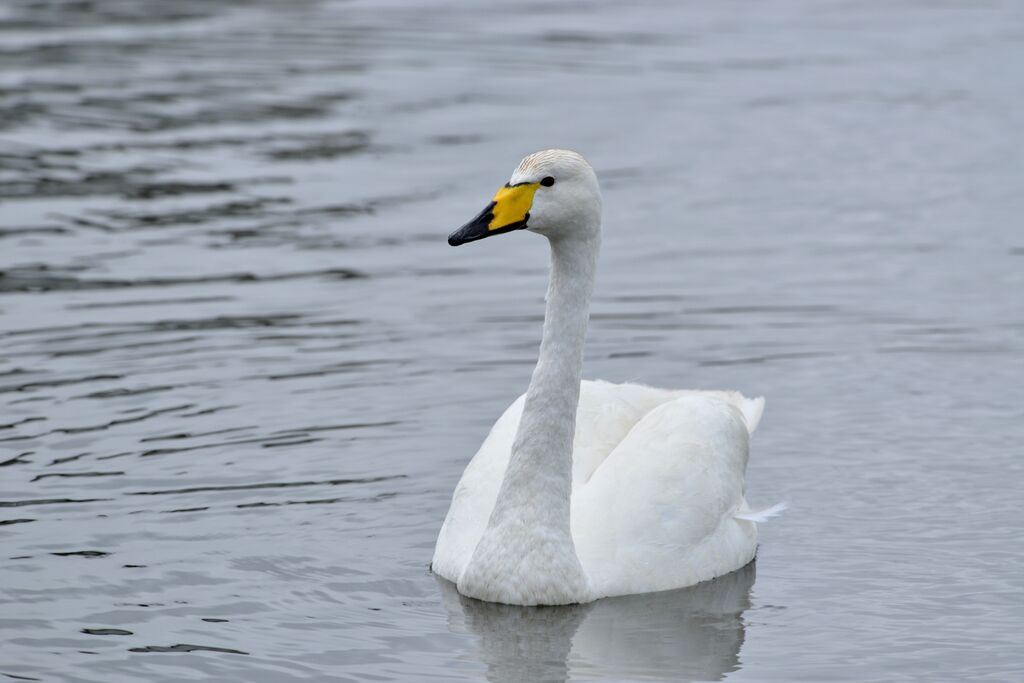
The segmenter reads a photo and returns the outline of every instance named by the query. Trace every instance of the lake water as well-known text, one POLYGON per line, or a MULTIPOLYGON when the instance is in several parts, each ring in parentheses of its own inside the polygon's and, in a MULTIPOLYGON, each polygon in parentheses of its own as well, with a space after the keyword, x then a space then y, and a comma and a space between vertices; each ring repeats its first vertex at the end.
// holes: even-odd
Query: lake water
POLYGON ((451 680, 1010 681, 1024 676, 1024 585, 1021 501, 1024 467, 1024 7, 1000 1, 532 2, 37 2, 12 0, 0 12, 0 673, 12 680, 95 682, 451 680), (580 149, 598 169, 605 195, 605 235, 584 374, 675 387, 730 388, 769 398, 747 475, 752 505, 789 501, 791 510, 763 527, 756 567, 683 591, 559 609, 521 609, 464 601, 427 568, 455 481, 496 417, 527 385, 538 345, 547 265, 544 240, 523 232, 451 250, 445 236, 478 211, 526 153, 553 145, 580 149))

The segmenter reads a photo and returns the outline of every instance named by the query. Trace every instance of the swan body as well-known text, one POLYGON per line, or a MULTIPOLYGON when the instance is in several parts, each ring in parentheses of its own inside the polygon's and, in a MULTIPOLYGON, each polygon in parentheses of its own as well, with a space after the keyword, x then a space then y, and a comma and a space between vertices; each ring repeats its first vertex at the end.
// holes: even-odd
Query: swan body
POLYGON ((551 242, 552 268, 540 357, 528 390, 503 413, 462 475, 438 539, 432 563, 433 572, 455 583, 461 594, 489 601, 525 605, 581 603, 604 597, 681 588, 737 570, 753 560, 757 545, 757 522, 772 513, 751 513, 743 495, 750 436, 763 414, 764 398, 748 399, 736 392, 657 389, 643 385, 581 381, 582 353, 600 238, 600 196, 594 171, 577 153, 550 149, 527 157, 487 209, 448 239, 453 246, 523 227, 543 235, 551 242))
MULTIPOLYGON (((757 425, 764 403, 763 399, 747 399, 735 392, 668 390, 633 384, 582 381, 574 441, 571 502, 571 532, 583 570, 590 579, 590 599, 680 588, 722 575, 745 565, 754 557, 757 539, 756 524, 733 516, 747 510, 743 495, 743 476, 747 461, 749 435, 757 425)), ((512 403, 495 424, 458 483, 436 547, 432 570, 457 584, 485 530, 509 461, 526 394, 512 403)), ((525 571, 545 573, 545 567, 524 567, 525 571)))

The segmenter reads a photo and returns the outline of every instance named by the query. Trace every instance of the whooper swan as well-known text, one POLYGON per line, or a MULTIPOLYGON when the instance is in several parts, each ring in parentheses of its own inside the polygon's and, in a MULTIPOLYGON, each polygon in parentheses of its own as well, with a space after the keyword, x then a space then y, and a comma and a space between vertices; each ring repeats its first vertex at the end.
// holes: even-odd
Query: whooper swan
POLYGON ((432 563, 433 572, 455 583, 460 594, 487 601, 523 605, 550 605, 586 602, 603 597, 681 588, 737 570, 753 560, 757 544, 757 524, 783 507, 752 513, 743 497, 749 438, 763 413, 764 398, 747 399, 737 392, 672 390, 581 380, 583 349, 601 234, 601 197, 595 172, 580 154, 564 150, 547 150, 527 156, 481 214, 448 237, 453 246, 524 228, 547 237, 551 251, 551 271, 539 358, 527 391, 504 412, 464 472, 439 535, 432 563))

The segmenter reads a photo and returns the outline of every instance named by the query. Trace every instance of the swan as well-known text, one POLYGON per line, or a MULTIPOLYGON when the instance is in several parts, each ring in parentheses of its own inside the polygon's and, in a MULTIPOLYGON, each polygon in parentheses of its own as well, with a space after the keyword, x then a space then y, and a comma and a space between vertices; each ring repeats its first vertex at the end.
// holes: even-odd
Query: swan
POLYGON ((528 388, 497 421, 458 482, 430 564, 436 574, 454 583, 462 595, 490 602, 518 605, 557 605, 589 602, 600 598, 681 588, 735 571, 753 560, 757 546, 757 523, 782 510, 783 505, 753 512, 743 498, 749 439, 761 418, 765 400, 727 391, 668 390, 633 384, 581 381, 583 351, 600 242, 602 201, 597 178, 589 163, 575 151, 553 149, 527 155, 483 211, 447 238, 452 247, 525 228, 549 239, 550 278, 539 358, 528 388))

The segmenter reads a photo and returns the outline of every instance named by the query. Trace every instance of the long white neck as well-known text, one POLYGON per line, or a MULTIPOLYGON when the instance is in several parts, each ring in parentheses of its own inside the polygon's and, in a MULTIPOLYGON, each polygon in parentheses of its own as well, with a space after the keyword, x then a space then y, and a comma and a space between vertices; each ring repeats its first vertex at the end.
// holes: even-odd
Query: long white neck
POLYGON ((533 373, 509 462, 487 527, 458 583, 460 593, 485 600, 525 605, 581 603, 591 599, 589 583, 576 554, 570 524, 573 448, 576 411, 579 398, 584 344, 600 239, 596 230, 589 236, 576 236, 551 240, 551 274, 539 361, 533 373))
POLYGON ((573 443, 576 413, 579 397, 584 347, 600 237, 590 236, 551 240, 551 272, 539 359, 527 392, 520 424, 513 444, 511 457, 492 518, 505 514, 527 515, 539 522, 569 530, 573 443))

